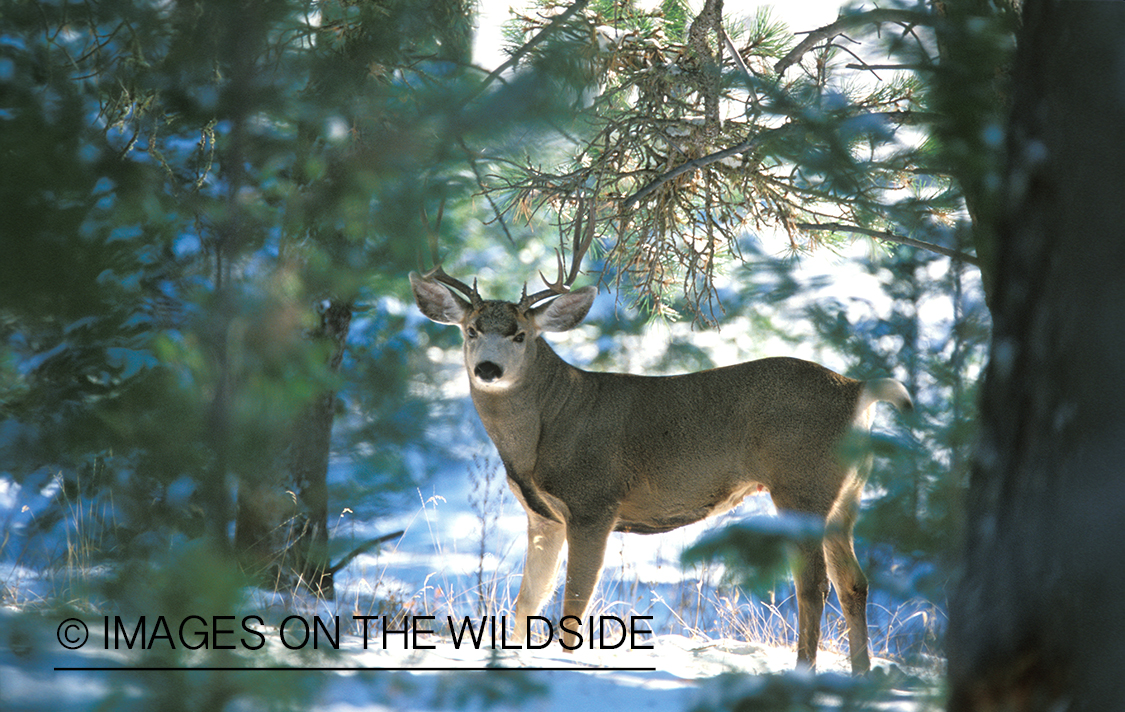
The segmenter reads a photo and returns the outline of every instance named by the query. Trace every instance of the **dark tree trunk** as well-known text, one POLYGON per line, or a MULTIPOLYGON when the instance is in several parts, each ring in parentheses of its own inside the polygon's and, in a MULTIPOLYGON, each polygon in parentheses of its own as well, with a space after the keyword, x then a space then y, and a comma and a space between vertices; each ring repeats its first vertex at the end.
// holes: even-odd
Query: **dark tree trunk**
MULTIPOLYGON (((997 151, 991 139, 992 127, 1011 111, 1011 58, 1008 42, 1018 26, 1020 0, 929 0, 932 11, 941 20, 935 27, 939 59, 933 79, 931 102, 943 119, 935 125, 935 133, 941 141, 951 174, 961 190, 972 227, 971 240, 978 259, 986 299, 991 309, 997 257, 996 239, 998 194, 994 187, 997 151)), ((957 244, 958 251, 969 245, 957 244)))
MULTIPOLYGON (((315 593, 330 598, 333 594, 332 573, 329 569, 327 475, 336 398, 335 391, 326 391, 316 396, 303 410, 294 423, 289 446, 280 464, 276 482, 243 483, 238 495, 238 521, 236 527, 236 547, 263 578, 282 584, 300 583, 315 593)), ((327 301, 320 312, 320 323, 310 338, 329 344, 328 369, 334 374, 339 372, 350 326, 353 305, 349 302, 327 301)))
MULTIPOLYGON (((329 571, 327 476, 330 452, 331 434, 335 411, 336 393, 330 390, 316 398, 302 418, 295 424, 290 473, 303 513, 298 540, 294 542, 294 572, 313 590, 331 598, 333 591, 332 575, 329 571)), ((349 302, 329 301, 321 313, 321 324, 314 338, 328 341, 331 346, 328 367, 334 375, 339 372, 350 327, 353 305, 349 302)))
POLYGON ((963 575, 951 604, 948 644, 951 710, 1112 710, 1125 708, 1125 424, 1125 3, 1027 0, 1018 54, 1002 222, 998 230, 992 354, 982 394, 982 436, 970 485, 967 542, 963 575))

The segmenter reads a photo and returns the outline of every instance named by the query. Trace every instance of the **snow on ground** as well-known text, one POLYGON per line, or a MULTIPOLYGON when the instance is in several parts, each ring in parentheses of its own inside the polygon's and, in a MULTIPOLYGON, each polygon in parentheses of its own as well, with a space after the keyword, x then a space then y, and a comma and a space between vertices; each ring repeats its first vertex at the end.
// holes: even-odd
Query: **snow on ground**
MULTIPOLYGON (((590 709, 671 711, 720 706, 726 697, 751 693, 771 678, 752 677, 770 673, 815 684, 809 672, 793 671, 793 650, 730 640, 707 641, 672 635, 646 639, 653 649, 581 650, 566 654, 557 644, 541 651, 495 652, 424 636, 420 643, 434 645, 434 650, 404 650, 398 645, 383 647, 373 638, 365 650, 361 636, 341 636, 337 652, 327 656, 283 649, 274 630, 263 628, 268 644, 256 651, 239 650, 221 664, 233 667, 331 668, 317 672, 310 708, 332 712, 381 712, 385 710, 503 709, 559 710, 590 709), (523 672, 502 671, 496 668, 524 668, 523 672), (732 677, 724 673, 745 673, 748 677, 732 677)), ((12 712, 27 710, 92 710, 105 703, 106 695, 116 696, 115 709, 144 709, 152 690, 144 687, 165 681, 160 672, 128 670, 61 670, 57 668, 119 668, 162 665, 217 665, 213 660, 157 662, 138 651, 108 651, 99 620, 89 618, 89 643, 75 651, 52 645, 55 620, 29 621, 9 610, 0 613, 7 644, 0 645, 0 709, 12 712)), ((848 685, 847 662, 841 656, 821 651, 818 663, 821 681, 830 680, 829 690, 848 685)), ((905 712, 926 709, 917 692, 891 690, 872 708, 905 712)), ((259 690, 287 684, 283 676, 307 673, 272 669, 256 671, 250 683, 259 690)), ((891 662, 876 660, 876 674, 888 680, 900 674, 891 662)), ((216 679, 213 673, 197 672, 200 685, 216 679)))
MULTIPOLYGON (((572 710, 587 702, 600 709, 669 710, 724 707, 720 700, 752 690, 770 675, 792 676, 795 659, 791 630, 786 645, 774 646, 725 638, 688 637, 687 633, 728 634, 686 614, 680 604, 694 593, 693 577, 707 578, 706 572, 684 570, 678 555, 706 531, 747 515, 773 512, 768 496, 753 497, 724 517, 654 536, 614 534, 607 549, 606 566, 598 591, 600 611, 617 615, 663 613, 651 650, 581 651, 565 655, 556 644, 546 650, 499 654, 454 645, 439 635, 434 650, 405 652, 364 646, 359 636, 344 636, 338 656, 314 659, 279 647, 241 655, 236 664, 355 668, 318 672, 312 708, 339 712, 397 710, 478 709, 494 697, 499 709, 572 710), (483 667, 538 668, 514 678, 483 667), (734 683, 724 682, 732 671, 746 675, 734 683)), ((418 492, 417 503, 397 516, 357 522, 341 513, 338 533, 361 540, 401 529, 407 533, 381 550, 362 555, 337 576, 339 614, 363 609, 363 603, 393 591, 422 612, 465 614, 475 609, 477 571, 493 586, 494 609, 510 612, 522 567, 526 518, 499 475, 492 482, 498 504, 484 516, 468 507, 473 484, 467 461, 434 476, 428 492, 418 492), (486 534, 480 524, 490 516, 486 534)), ((117 690, 143 710, 146 686, 160 683, 144 672, 60 671, 56 667, 94 667, 150 664, 151 657, 108 650, 99 641, 98 616, 88 615, 93 642, 78 651, 67 650, 56 639, 62 616, 37 620, 25 611, 0 610, 0 710, 93 710, 117 690)), ((19 543, 19 533, 49 509, 59 486, 54 480, 22 488, 0 477, 0 523, 13 537, 0 552, 0 589, 19 592, 5 597, 34 605, 52 599, 51 564, 66 547, 65 522, 53 528, 42 542, 19 543)), ((873 640, 891 624, 917 623, 932 612, 901 608, 874 587, 869 612, 873 640)), ((911 693, 884 695, 874 709, 925 710, 915 684, 911 693)), ((841 675, 849 669, 844 656, 821 649, 817 666, 822 675, 841 675)), ((260 688, 279 686, 289 672, 262 671, 260 688)), ((355 477, 346 462, 335 461, 330 476, 337 482, 355 477)), ((281 601, 268 605, 274 613, 308 609, 301 602, 281 601)), ((878 663, 886 680, 903 676, 893 663, 878 663)), ((493 452, 481 432, 476 435, 486 457, 493 452)), ((887 572, 868 570, 874 579, 887 572)))
MULTIPOLYGON (((730 695, 743 695, 775 676, 792 677, 795 660, 792 637, 779 646, 677 633, 723 634, 693 621, 678 621, 684 586, 692 587, 678 559, 682 549, 724 518, 656 536, 615 535, 608 548, 597 614, 611 615, 665 614, 651 625, 656 634, 637 641, 653 650, 627 646, 615 650, 563 652, 557 642, 539 651, 492 651, 490 644, 454 646, 448 629, 421 639, 435 649, 403 651, 402 638, 391 634, 385 650, 375 628, 366 650, 360 636, 348 633, 351 613, 364 612, 363 602, 396 588, 417 613, 432 613, 441 622, 449 613, 459 620, 476 609, 475 575, 481 565, 479 520, 465 508, 468 486, 463 472, 449 472, 438 478, 441 494, 419 495, 417 510, 361 527, 363 537, 404 528, 407 533, 385 549, 358 557, 338 578, 338 600, 321 606, 265 593, 254 604, 276 617, 299 613, 308 622, 314 613, 345 620, 337 651, 315 656, 310 650, 288 651, 280 644, 276 628, 260 624, 265 646, 258 650, 236 650, 223 666, 332 667, 314 674, 312 709, 346 712, 396 710, 498 709, 571 710, 585 702, 600 709, 679 710, 722 707, 730 695), (499 673, 494 667, 521 668, 527 672, 499 673)), ((63 613, 32 614, 25 608, 0 610, 0 710, 94 710, 112 695, 135 703, 124 708, 144 709, 152 685, 162 684, 161 673, 55 669, 173 665, 216 665, 215 658, 170 658, 162 640, 152 647, 158 654, 113 649, 105 641, 102 612, 80 614, 88 627, 90 643, 71 651, 61 644, 73 631, 63 628, 63 613)), ((522 565, 526 521, 514 498, 504 493, 485 547, 484 576, 498 585, 492 603, 500 613, 510 612, 522 565)), ((0 583, 24 588, 23 601, 49 597, 49 586, 37 594, 45 571, 7 561, 0 569, 0 583)), ((914 684, 911 693, 887 693, 875 709, 926 710, 914 684)), ((846 680, 847 658, 822 648, 818 660, 819 674, 846 680)), ((17 512, 41 494, 13 487, 4 493, 8 510, 17 512)), ((254 673, 259 689, 280 688, 293 672, 267 670, 254 673)), ((768 497, 756 497, 725 519, 770 510, 768 497)), ((883 679, 908 679, 893 663, 878 661, 883 679)), ((159 611, 151 611, 148 620, 150 636, 159 611)), ((209 673, 192 672, 205 686, 209 673)), ((872 633, 879 626, 872 606, 872 633)), ((558 616, 551 608, 543 616, 558 616)))

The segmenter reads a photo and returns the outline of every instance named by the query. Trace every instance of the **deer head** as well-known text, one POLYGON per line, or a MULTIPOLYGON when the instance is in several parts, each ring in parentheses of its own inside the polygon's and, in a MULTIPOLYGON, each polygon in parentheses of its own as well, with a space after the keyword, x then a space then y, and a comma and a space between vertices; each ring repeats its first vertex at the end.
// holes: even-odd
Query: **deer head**
POLYGON ((479 297, 466 301, 429 274, 424 276, 411 272, 410 279, 416 301, 423 314, 435 322, 459 326, 462 332, 465 364, 473 387, 488 390, 503 390, 524 382, 530 364, 534 363, 540 333, 566 331, 578 325, 586 315, 597 293, 596 287, 592 286, 561 294, 548 303, 537 307, 525 306, 525 300, 515 303, 499 300, 484 300, 479 297))
POLYGON ((547 288, 528 296, 525 284, 520 301, 486 300, 480 296, 475 280, 471 288, 465 283, 448 275, 439 265, 423 275, 413 272, 409 276, 416 301, 423 314, 437 323, 459 326, 462 332, 465 363, 472 387, 492 391, 504 390, 525 382, 530 365, 534 363, 541 332, 564 332, 575 327, 585 318, 598 291, 594 285, 571 291, 571 286, 577 277, 582 259, 593 237, 593 220, 588 221, 586 231, 582 229, 582 212, 580 208, 575 235, 580 237, 576 241, 569 273, 565 269, 562 257, 562 244, 557 252, 558 276, 554 282, 544 278, 547 288))

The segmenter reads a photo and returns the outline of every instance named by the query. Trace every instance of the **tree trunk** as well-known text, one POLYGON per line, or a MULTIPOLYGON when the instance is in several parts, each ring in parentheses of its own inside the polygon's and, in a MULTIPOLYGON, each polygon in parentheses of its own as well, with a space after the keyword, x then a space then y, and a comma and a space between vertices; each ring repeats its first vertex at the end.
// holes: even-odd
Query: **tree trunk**
MULTIPOLYGON (((961 190, 971 225, 972 247, 976 253, 987 303, 991 309, 998 251, 995 231, 997 227, 998 193, 995 188, 995 166, 998 154, 993 140, 994 128, 1011 111, 1011 54, 1007 49, 1011 34, 1017 30, 1020 0, 930 0, 932 11, 941 20, 936 26, 936 38, 939 60, 934 77, 932 103, 943 119, 934 128, 942 142, 952 176, 961 190)), ((955 247, 961 251, 967 245, 959 244, 955 247)))
POLYGON ((992 354, 982 394, 982 434, 970 485, 964 572, 951 603, 948 643, 951 710, 1108 710, 1125 708, 1125 602, 1119 599, 1125 587, 1125 226, 1125 3, 1027 0, 1017 61, 1002 223, 998 230, 992 354))
MULTIPOLYGON (((276 585, 301 584, 317 594, 329 598, 333 595, 332 574, 329 570, 328 533, 327 476, 336 394, 333 390, 316 395, 294 422, 290 441, 275 482, 243 483, 238 495, 238 520, 236 526, 236 547, 255 570, 276 585)), ((351 302, 327 301, 321 311, 319 327, 310 335, 315 341, 327 341, 331 347, 327 367, 333 374, 338 373, 342 362, 353 306, 351 302)))

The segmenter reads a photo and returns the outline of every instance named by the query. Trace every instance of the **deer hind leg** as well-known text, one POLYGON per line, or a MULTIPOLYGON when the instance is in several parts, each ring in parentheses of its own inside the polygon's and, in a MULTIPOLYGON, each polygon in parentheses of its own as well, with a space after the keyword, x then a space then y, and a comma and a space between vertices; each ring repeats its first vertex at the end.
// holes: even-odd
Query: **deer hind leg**
POLYGON ((849 652, 853 674, 861 674, 870 670, 866 608, 868 593, 868 582, 858 562, 854 549, 853 528, 858 512, 858 489, 852 493, 848 487, 828 517, 824 542, 824 551, 827 562, 829 576, 837 592, 848 629, 849 652))
POLYGON ((527 550, 521 583, 515 607, 515 628, 512 640, 516 644, 523 644, 528 630, 528 617, 538 614, 545 600, 554 589, 559 567, 561 549, 566 537, 566 530, 564 525, 541 516, 528 509, 528 535, 527 550))
MULTIPOLYGON (((815 668, 821 629, 821 621, 829 587, 824 549, 821 540, 804 540, 796 543, 796 556, 793 562, 793 569, 798 607, 798 632, 797 659, 798 667, 815 668)), ((825 518, 831 507, 830 496, 817 499, 793 494, 792 488, 773 488, 771 496, 780 514, 791 513, 825 518)))
POLYGON ((828 582, 824 550, 819 542, 803 542, 797 546, 797 557, 794 568, 794 574, 798 607, 798 637, 797 656, 798 666, 805 666, 811 669, 815 669, 821 629, 821 620, 828 591, 828 582))
MULTIPOLYGON (((580 523, 568 522, 567 529, 568 552, 567 557, 566 580, 563 610, 564 617, 571 616, 581 619, 585 613, 598 581, 601 571, 608 539, 613 527, 613 520, 606 522, 580 523)), ((577 644, 575 635, 564 629, 562 641, 565 647, 572 650, 577 644)))

